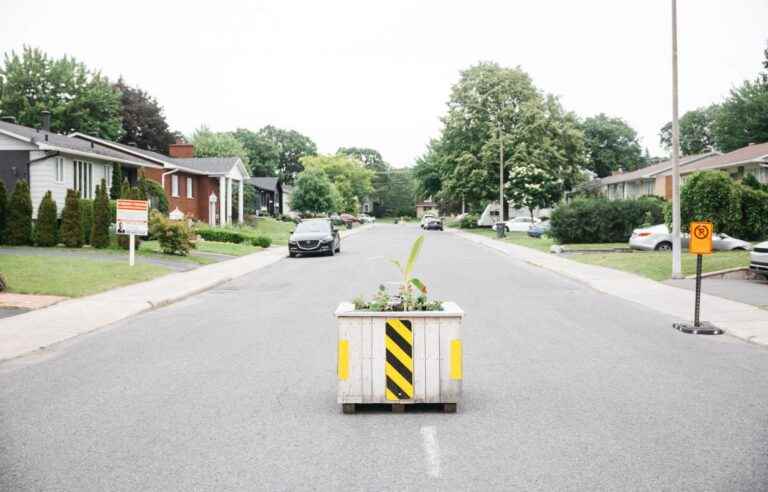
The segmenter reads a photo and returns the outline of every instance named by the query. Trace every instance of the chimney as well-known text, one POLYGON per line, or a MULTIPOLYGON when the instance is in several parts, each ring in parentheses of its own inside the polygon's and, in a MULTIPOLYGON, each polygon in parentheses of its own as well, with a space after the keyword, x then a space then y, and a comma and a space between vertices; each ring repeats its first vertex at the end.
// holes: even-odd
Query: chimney
POLYGON ((0 119, 1 120, 8 123, 16 124, 16 118, 12 116, 2 116, 0 119))
POLYGON ((168 152, 170 157, 175 158, 190 158, 194 157, 194 145, 186 143, 179 139, 177 139, 176 143, 169 146, 168 152))
POLYGON ((48 132, 50 131, 51 123, 51 112, 46 110, 45 110, 41 112, 41 127, 44 131, 48 132))

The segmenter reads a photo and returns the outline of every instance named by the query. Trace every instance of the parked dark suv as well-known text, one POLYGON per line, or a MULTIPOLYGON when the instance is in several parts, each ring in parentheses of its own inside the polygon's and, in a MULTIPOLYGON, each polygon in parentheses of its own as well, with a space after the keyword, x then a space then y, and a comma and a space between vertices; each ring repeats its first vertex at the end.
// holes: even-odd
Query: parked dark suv
POLYGON ((299 223, 289 239, 289 256, 294 257, 300 254, 318 254, 323 253, 332 256, 336 253, 340 253, 340 235, 329 219, 310 219, 299 223))

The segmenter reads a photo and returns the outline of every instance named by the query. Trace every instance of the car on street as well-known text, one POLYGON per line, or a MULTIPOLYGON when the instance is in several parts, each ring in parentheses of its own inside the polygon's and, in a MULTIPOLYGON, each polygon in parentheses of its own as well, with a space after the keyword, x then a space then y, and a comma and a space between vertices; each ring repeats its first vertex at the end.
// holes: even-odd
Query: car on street
POLYGON ((544 234, 548 234, 551 228, 551 224, 550 221, 543 221, 539 223, 531 225, 527 232, 529 237, 537 238, 541 238, 544 234))
POLYGON ((427 212, 421 217, 420 226, 421 228, 425 228, 424 227, 427 222, 427 221, 438 217, 437 216, 436 214, 432 212, 427 212))
POLYGON ((505 222, 504 221, 505 231, 508 232, 527 232, 533 224, 534 225, 540 223, 540 219, 532 219, 529 217, 516 217, 505 222))
POLYGON ((299 223, 289 238, 289 257, 295 257, 299 255, 326 254, 332 256, 337 253, 340 253, 340 236, 338 231, 329 219, 308 219, 299 223))
MULTIPOLYGON (((649 251, 653 250, 660 251, 670 251, 672 248, 672 236, 666 224, 661 224, 650 227, 635 229, 632 234, 629 240, 629 248, 649 251)), ((713 237, 712 245, 714 250, 719 251, 752 250, 752 245, 748 242, 735 238, 723 233, 716 233, 713 237)), ((687 248, 689 243, 689 234, 681 234, 681 244, 683 248, 687 248)))
POLYGON ((750 270, 755 273, 762 275, 768 279, 768 241, 765 241, 754 246, 754 247, 750 255, 750 270))
POLYGON ((364 224, 375 223, 376 220, 375 217, 365 214, 360 214, 358 217, 361 223, 364 224))
POLYGON ((421 227, 426 230, 438 230, 443 231, 443 224, 442 220, 438 217, 430 217, 423 221, 421 227))

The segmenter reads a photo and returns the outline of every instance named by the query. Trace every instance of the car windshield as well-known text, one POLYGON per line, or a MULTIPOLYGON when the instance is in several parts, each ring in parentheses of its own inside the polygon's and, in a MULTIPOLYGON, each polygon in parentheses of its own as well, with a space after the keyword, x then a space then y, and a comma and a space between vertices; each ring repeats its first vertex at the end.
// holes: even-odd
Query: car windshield
POLYGON ((298 233, 321 232, 328 232, 330 228, 328 222, 324 221, 309 221, 305 222, 302 222, 297 225, 295 232, 298 233))

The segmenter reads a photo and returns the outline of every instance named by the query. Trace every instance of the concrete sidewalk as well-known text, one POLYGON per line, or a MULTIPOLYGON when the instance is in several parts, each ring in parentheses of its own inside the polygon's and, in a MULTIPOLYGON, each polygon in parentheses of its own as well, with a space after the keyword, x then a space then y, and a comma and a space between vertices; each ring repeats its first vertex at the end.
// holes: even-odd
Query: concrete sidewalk
MULTIPOLYGON (((453 229, 448 229, 455 235, 501 252, 519 260, 541 267, 582 282, 597 290, 616 297, 637 303, 649 308, 675 317, 682 321, 691 321, 693 316, 693 293, 685 289, 674 287, 639 276, 617 270, 572 261, 553 254, 546 253, 486 237, 453 229)), ((733 336, 759 345, 768 346, 768 311, 746 304, 707 294, 702 294, 702 320, 709 321, 733 336)))
MULTIPOLYGON (((275 263, 288 256, 286 246, 277 246, 264 251, 222 262, 204 266, 190 271, 174 273, 149 281, 115 289, 91 296, 64 301, 48 307, 0 320, 0 361, 10 359, 95 330, 137 314, 173 303, 275 263)), ((356 229, 340 231, 343 238, 370 228, 370 226, 362 226, 356 229)))

